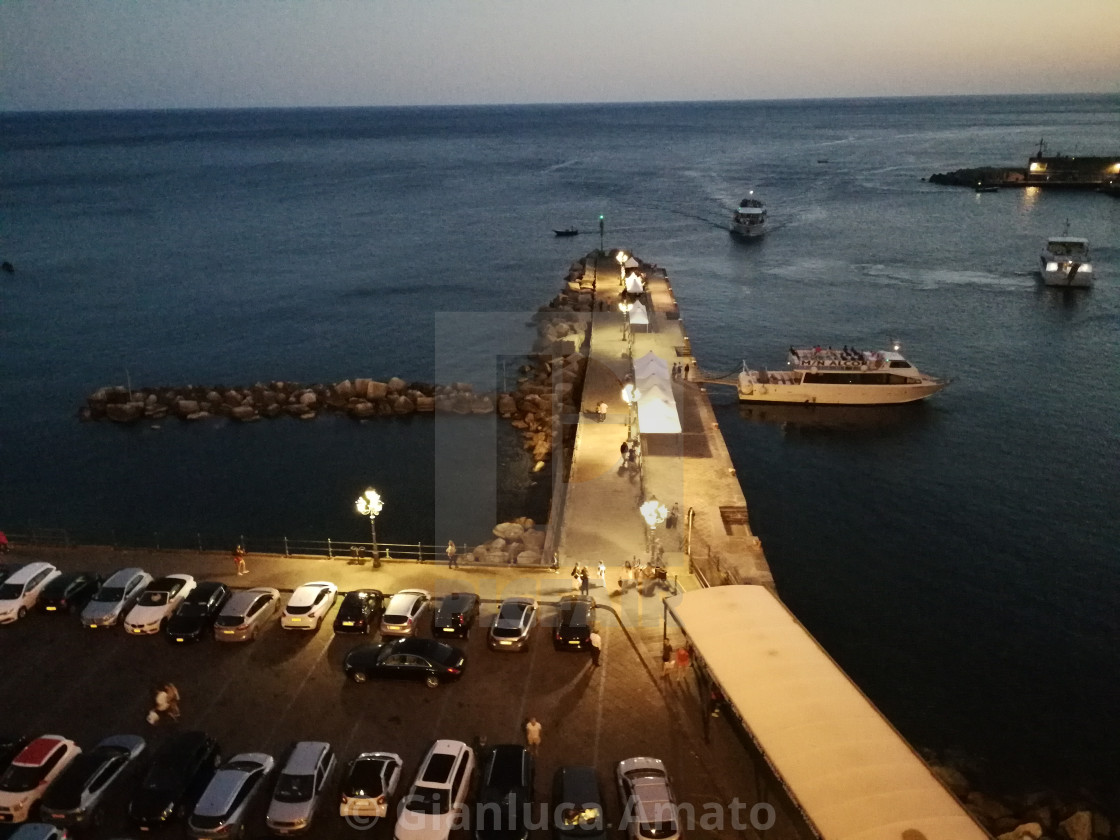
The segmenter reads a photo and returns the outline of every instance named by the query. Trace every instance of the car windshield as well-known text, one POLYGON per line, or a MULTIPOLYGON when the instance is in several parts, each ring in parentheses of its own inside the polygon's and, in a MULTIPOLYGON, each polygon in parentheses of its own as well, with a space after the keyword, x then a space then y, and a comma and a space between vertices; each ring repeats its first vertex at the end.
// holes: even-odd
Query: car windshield
POLYGON ((145 593, 139 602, 139 606, 152 607, 163 606, 167 604, 169 596, 167 592, 151 591, 145 593))
POLYGON ((284 773, 279 778, 274 796, 276 801, 287 803, 296 803, 309 801, 312 797, 314 786, 314 777, 310 775, 297 775, 284 773))
POLYGON ((186 601, 181 603, 176 612, 177 615, 187 617, 195 617, 207 615, 207 604, 203 603, 186 601))
POLYGON ((519 636, 521 632, 519 627, 495 627, 492 632, 495 637, 502 638, 513 638, 519 636))
POLYGON ((421 785, 416 785, 405 803, 405 808, 410 811, 421 814, 440 815, 448 813, 449 807, 447 789, 429 787, 421 785))
POLYGON ((23 592, 23 586, 19 584, 4 583, 6 584, 0 584, 0 601, 9 600, 14 600, 22 596, 23 592))
POLYGON ((520 604, 507 604, 502 606, 498 618, 501 620, 506 620, 515 622, 519 622, 525 610, 525 606, 520 604))
POLYGON ((23 766, 11 765, 0 777, 0 790, 11 792, 26 792, 35 789, 43 778, 43 768, 39 766, 23 766))
POLYGON ((215 626, 224 627, 238 627, 245 621, 244 617, 237 615, 220 615, 215 621, 215 626))
POLYGON ((407 616, 403 615, 391 614, 383 616, 383 621, 388 624, 403 624, 407 622, 407 616))
POLYGON ((355 763, 349 775, 345 792, 349 797, 375 797, 383 794, 383 785, 382 774, 385 763, 382 759, 360 761, 355 763))
POLYGON ((124 591, 123 587, 102 587, 92 600, 100 602, 118 602, 122 600, 124 596, 124 591))

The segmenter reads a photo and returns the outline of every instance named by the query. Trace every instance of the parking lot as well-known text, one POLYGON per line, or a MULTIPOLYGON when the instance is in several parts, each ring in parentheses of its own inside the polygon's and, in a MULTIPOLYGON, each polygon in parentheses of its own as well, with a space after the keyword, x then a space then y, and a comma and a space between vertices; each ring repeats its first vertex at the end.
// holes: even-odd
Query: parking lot
MULTIPOLYGON (((154 746, 176 726, 204 730, 219 740, 224 757, 247 751, 266 751, 279 759, 295 740, 329 740, 343 763, 366 749, 396 752, 404 759, 402 789, 411 782, 420 760, 434 738, 453 738, 475 745, 523 742, 523 722, 532 714, 544 725, 535 786, 538 801, 547 801, 554 771, 564 764, 590 764, 598 769, 610 824, 617 825, 620 810, 612 773, 619 760, 638 755, 658 756, 667 763, 679 801, 692 803, 698 815, 735 797, 747 801, 756 787, 749 761, 722 718, 704 720, 691 674, 663 681, 660 672, 660 589, 624 594, 596 586, 591 593, 604 608, 596 610, 603 641, 602 667, 593 668, 588 653, 554 651, 547 630, 555 611, 545 606, 527 653, 491 652, 481 631, 455 643, 468 653, 462 679, 430 690, 423 683, 371 681, 359 686, 345 679, 340 666, 347 651, 367 637, 334 635, 329 621, 315 633, 282 630, 275 619, 257 641, 240 644, 172 645, 164 636, 130 637, 120 628, 89 630, 74 617, 34 613, 0 632, 0 720, 5 731, 31 735, 53 733, 72 738, 87 750, 106 735, 140 733, 154 746), (153 685, 164 679, 177 684, 183 698, 181 723, 151 726, 145 722, 153 685)), ((338 561, 250 560, 252 575, 238 580, 224 562, 200 554, 99 559, 71 550, 55 561, 63 569, 87 568, 95 564, 142 565, 155 575, 178 571, 243 586, 268 585, 287 590, 309 579, 334 579, 341 589, 374 585, 386 592, 421 586, 437 595, 470 588, 485 598, 479 624, 486 626, 506 594, 533 594, 544 605, 571 591, 569 578, 543 570, 527 572, 475 568, 458 571, 428 565, 390 564, 375 572, 338 561)), ((329 799, 308 836, 323 837, 345 833, 390 838, 392 821, 384 820, 365 832, 346 826, 329 799)), ((103 837, 139 836, 126 820, 127 782, 107 816, 103 837)), ((713 826, 702 833, 718 836, 753 836, 753 832, 713 826)), ((262 800, 249 835, 265 835, 262 800)), ((424 617, 421 636, 430 636, 430 616, 424 617)))

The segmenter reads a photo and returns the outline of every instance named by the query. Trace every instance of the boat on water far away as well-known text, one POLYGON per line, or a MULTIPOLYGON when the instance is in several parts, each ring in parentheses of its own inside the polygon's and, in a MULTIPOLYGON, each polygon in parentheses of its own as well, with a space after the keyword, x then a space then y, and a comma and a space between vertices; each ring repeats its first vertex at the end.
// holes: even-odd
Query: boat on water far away
POLYGON ((744 366, 738 377, 738 394, 740 401, 829 405, 887 405, 914 402, 925 398, 943 389, 949 381, 922 374, 895 349, 888 351, 866 351, 845 347, 840 350, 818 348, 790 348, 787 371, 751 370, 744 366))
POLYGON ((558 237, 570 237, 578 235, 579 233, 578 229, 574 228, 567 228, 565 229, 554 229, 554 234, 558 237))
POLYGON ((1089 249, 1089 241, 1085 238, 1068 236, 1068 221, 1063 235, 1049 238, 1046 246, 1040 256, 1040 274, 1045 285, 1066 288, 1086 288, 1092 286, 1093 272, 1089 249))
POLYGON ((737 237, 750 239, 762 236, 766 229, 766 210, 764 205, 760 200, 753 198, 753 190, 748 197, 742 200, 733 215, 730 232, 737 237))

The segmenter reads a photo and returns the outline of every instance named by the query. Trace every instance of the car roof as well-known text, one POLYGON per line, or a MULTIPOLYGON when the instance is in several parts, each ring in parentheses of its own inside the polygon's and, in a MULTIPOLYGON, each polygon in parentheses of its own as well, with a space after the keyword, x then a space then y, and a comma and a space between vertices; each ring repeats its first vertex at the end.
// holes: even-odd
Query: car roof
POLYGON ((260 587, 247 590, 235 591, 222 609, 222 615, 239 615, 249 608, 261 594, 269 594, 275 597, 279 596, 278 590, 264 587, 260 587))
POLYGON ((144 573, 142 568, 137 567, 127 567, 115 571, 110 577, 105 580, 104 585, 108 587, 118 586, 122 586, 128 582, 137 575, 144 573))
POLYGON ((467 592, 454 592, 442 598, 441 608, 462 608, 472 605, 480 600, 478 594, 467 592))
POLYGON ((36 574, 44 570, 55 569, 53 565, 44 561, 33 561, 21 567, 9 575, 4 582, 10 584, 20 584, 24 583, 36 574))
POLYGON ((442 739, 434 742, 428 754, 422 767, 422 775, 418 775, 416 782, 433 785, 445 785, 450 783, 457 761, 461 755, 465 755, 469 748, 463 742, 447 739, 442 739))
POLYGON ((320 581, 303 584, 296 589, 289 600, 289 606, 296 605, 309 605, 313 603, 320 592, 325 589, 334 588, 335 584, 328 582, 320 581))
POLYGON ((173 574, 160 577, 149 584, 148 591, 164 591, 176 584, 184 584, 190 577, 184 574, 173 574))
POLYGON ((329 743, 314 741, 301 741, 296 743, 284 766, 283 772, 294 775, 308 775, 314 773, 317 768, 320 758, 324 752, 330 749, 329 743))
POLYGON ((55 735, 46 735, 33 739, 17 756, 11 764, 25 766, 38 766, 44 763, 59 745, 69 743, 64 737, 55 735))
POLYGON ((208 599, 210 595, 227 585, 216 581, 202 581, 197 583, 193 591, 187 596, 188 600, 204 600, 208 599))
POLYGON ((350 590, 346 593, 344 599, 348 601, 353 600, 362 600, 373 597, 383 597, 383 593, 379 590, 366 588, 350 590))

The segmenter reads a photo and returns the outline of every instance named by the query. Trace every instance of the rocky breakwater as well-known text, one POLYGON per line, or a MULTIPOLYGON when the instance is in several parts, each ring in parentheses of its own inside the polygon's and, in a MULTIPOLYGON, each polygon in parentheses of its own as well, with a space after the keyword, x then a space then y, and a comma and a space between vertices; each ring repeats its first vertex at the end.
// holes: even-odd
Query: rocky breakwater
POLYGON ((146 419, 155 420, 171 416, 187 421, 198 421, 213 417, 224 417, 243 422, 250 422, 266 418, 288 417, 309 420, 324 412, 342 413, 359 420, 377 416, 393 416, 440 411, 463 414, 494 412, 496 400, 494 395, 476 394, 469 383, 438 386, 418 382, 406 383, 402 378, 394 377, 385 382, 361 378, 330 384, 307 385, 277 381, 245 387, 205 386, 160 387, 129 389, 122 386, 103 387, 89 395, 78 416, 85 420, 108 420, 120 423, 131 423, 146 419))
POLYGON ((508 522, 501 523, 493 528, 494 539, 475 546, 471 551, 469 556, 472 561, 492 564, 529 565, 540 565, 545 533, 535 529, 535 523, 531 518, 521 517, 508 522))

